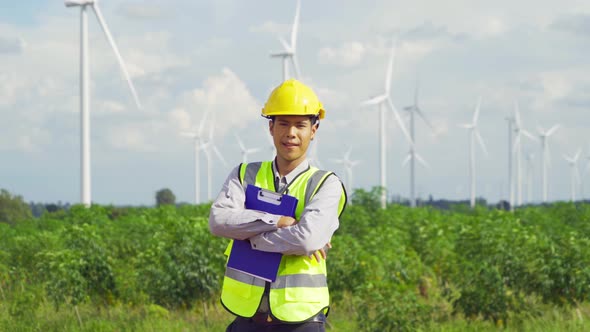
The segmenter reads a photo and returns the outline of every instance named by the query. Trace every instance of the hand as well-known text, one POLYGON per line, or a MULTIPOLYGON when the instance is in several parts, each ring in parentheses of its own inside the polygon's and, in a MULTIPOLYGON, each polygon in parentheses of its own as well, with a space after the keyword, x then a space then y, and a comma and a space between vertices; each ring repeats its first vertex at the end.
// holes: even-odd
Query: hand
POLYGON ((295 225, 298 221, 295 219, 291 217, 285 216, 281 216, 278 221, 277 223, 277 227, 280 228, 282 228, 295 225))
POLYGON ((324 247, 315 252, 311 255, 309 256, 311 260, 312 259, 315 257, 316 261, 319 263, 322 258, 325 260, 327 257, 327 251, 333 247, 329 241, 324 247))

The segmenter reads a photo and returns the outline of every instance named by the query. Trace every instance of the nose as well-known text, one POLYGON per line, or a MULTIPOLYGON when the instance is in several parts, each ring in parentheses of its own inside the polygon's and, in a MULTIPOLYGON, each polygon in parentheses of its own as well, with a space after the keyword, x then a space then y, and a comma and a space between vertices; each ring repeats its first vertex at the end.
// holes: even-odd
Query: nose
POLYGON ((287 136, 290 138, 294 138, 296 136, 296 132, 297 128, 294 126, 289 126, 287 133, 287 136))

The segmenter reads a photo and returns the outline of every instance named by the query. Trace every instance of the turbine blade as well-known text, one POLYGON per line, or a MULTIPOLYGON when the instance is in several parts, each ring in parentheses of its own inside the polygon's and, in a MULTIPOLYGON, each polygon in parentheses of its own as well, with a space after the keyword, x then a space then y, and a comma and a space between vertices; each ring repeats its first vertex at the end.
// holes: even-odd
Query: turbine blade
POLYGON ((476 137, 483 151, 486 156, 488 155, 488 152, 484 142, 478 130, 475 127, 474 132, 476 137))
POLYGON ((430 121, 428 120, 424 114, 420 109, 421 108, 416 107, 415 110, 417 114, 421 117, 428 127, 432 130, 434 130, 434 128, 430 121))
POLYGON ((234 135, 237 141, 241 151, 243 152, 247 150, 246 149, 244 145, 242 140, 240 139, 238 135, 234 133, 234 135))
POLYGON ((291 48, 294 53, 296 49, 296 47, 297 35, 299 23, 300 7, 300 0, 298 0, 297 3, 296 7, 296 11, 293 25, 291 35, 291 48))
POLYGON ((137 94, 134 86, 132 82, 129 74, 115 42, 104 20, 100 9, 96 1, 92 6, 92 7, 101 27, 107 38, 107 39, 113 50, 123 73, 130 89, 136 104, 139 109, 142 108, 137 94))
POLYGON ((405 157, 402 163, 402 167, 405 167, 407 164, 411 159, 411 154, 408 153, 406 157, 406 159, 405 157))
POLYGON ((476 125, 477 123, 478 118, 480 110, 481 102, 482 98, 480 97, 479 97, 477 102, 476 107, 473 118, 473 125, 476 125))
POLYGON ((520 115, 518 102, 516 101, 515 100, 514 117, 514 122, 516 126, 517 129, 520 129, 521 127, 521 120, 520 115))
POLYGON ((227 162, 226 161, 223 157, 218 149, 215 145, 211 145, 212 148, 216 155, 219 159, 224 165, 225 166, 227 166, 227 162))
POLYGON ((577 162, 579 158, 581 153, 581 149, 578 149, 573 159, 574 159, 574 162, 577 162))
MULTIPOLYGON (((283 47, 285 53, 291 53, 292 52, 291 47, 282 37, 278 37, 279 40, 283 47)), ((278 53, 274 55, 277 56, 281 56, 285 54, 283 53, 278 53)))
POLYGON ((521 133, 523 134, 528 138, 533 141, 538 142, 539 140, 534 136, 527 131, 523 129, 521 129, 520 132, 521 133))
POLYGON ((388 104, 390 107, 390 109, 393 113, 399 126, 409 143, 410 143, 413 147, 414 143, 405 126, 397 110, 389 97, 387 97, 388 104))
POLYGON ((363 106, 367 106, 374 105, 378 104, 386 99, 387 99, 387 95, 381 95, 379 96, 373 97, 369 99, 362 102, 361 103, 360 105, 363 106))
POLYGON ((546 136, 549 136, 553 134, 560 126, 561 125, 557 124, 552 127, 546 132, 546 136))
POLYGON ((391 49, 391 53, 387 68, 385 86, 385 94, 387 94, 388 96, 391 86, 394 62, 396 53, 396 45, 397 41, 394 37, 392 48, 391 49))
POLYGON ((208 108, 203 116, 199 125, 198 131, 198 135, 202 136, 203 131, 208 117, 212 109, 208 108))
POLYGON ((425 167, 429 169, 430 169, 430 165, 418 154, 415 154, 416 160, 419 162, 425 167))

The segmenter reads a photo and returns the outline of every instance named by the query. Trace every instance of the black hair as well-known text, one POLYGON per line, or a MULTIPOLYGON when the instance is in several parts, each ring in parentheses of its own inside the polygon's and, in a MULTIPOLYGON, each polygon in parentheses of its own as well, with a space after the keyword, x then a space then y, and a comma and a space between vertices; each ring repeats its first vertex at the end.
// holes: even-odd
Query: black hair
MULTIPOLYGON (((310 121, 312 126, 316 124, 318 125, 318 129, 319 128, 320 120, 319 115, 311 115, 313 116, 309 116, 310 121)), ((261 115, 264 117, 268 119, 272 122, 276 121, 275 120, 275 116, 267 116, 261 115)))

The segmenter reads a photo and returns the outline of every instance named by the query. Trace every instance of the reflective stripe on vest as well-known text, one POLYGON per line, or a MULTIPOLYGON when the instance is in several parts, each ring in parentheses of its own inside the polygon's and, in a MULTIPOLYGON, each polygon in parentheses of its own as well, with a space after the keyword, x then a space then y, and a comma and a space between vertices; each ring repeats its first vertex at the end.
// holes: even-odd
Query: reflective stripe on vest
MULTIPOLYGON (((288 322, 298 322, 303 321, 322 311, 326 312, 329 305, 329 298, 325 259, 318 263, 315 259, 304 256, 284 255, 280 264, 277 280, 270 284, 269 302, 271 313, 280 320, 288 322)), ((238 316, 247 317, 252 317, 258 308, 264 291, 265 281, 232 269, 226 269, 221 298, 223 305, 231 312, 238 316)), ((332 172, 323 171, 313 167, 309 168, 298 175, 287 186, 288 194, 298 199, 295 218, 299 220, 304 208, 332 172)), ((276 191, 271 161, 246 164, 242 164, 239 169, 239 180, 245 188, 249 183, 265 189, 276 191)), ((344 189, 339 206, 339 213, 341 213, 346 202, 346 195, 344 189)))

